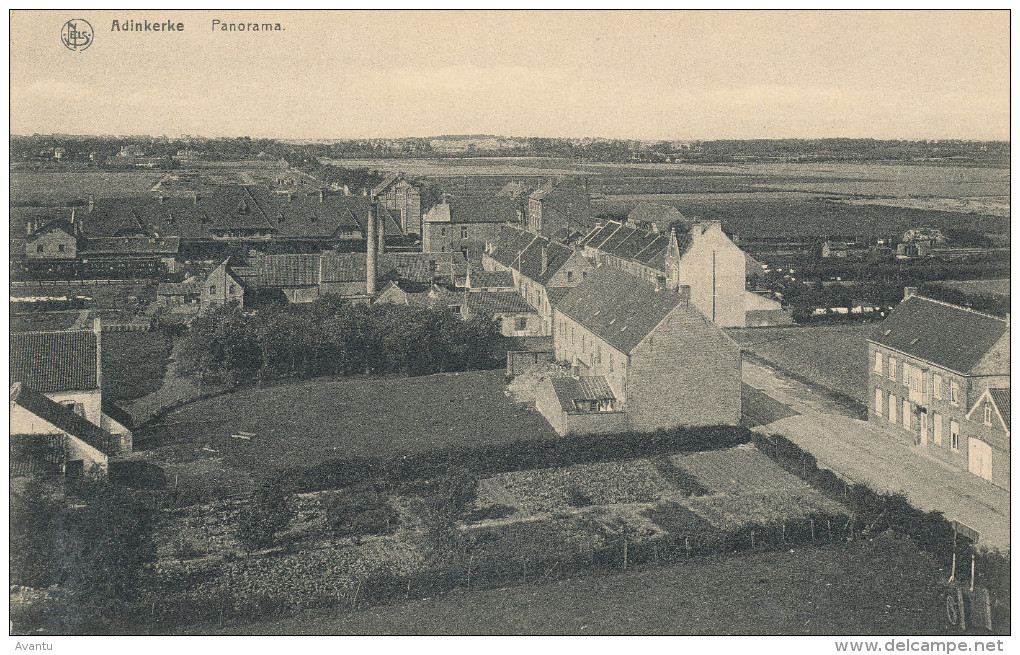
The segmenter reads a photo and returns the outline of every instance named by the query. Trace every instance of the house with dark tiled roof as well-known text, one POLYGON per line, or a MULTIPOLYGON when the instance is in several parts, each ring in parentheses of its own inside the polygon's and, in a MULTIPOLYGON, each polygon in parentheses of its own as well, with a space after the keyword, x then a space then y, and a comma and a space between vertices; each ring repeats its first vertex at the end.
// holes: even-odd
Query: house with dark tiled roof
POLYGON ((599 267, 555 304, 553 338, 556 360, 564 364, 564 380, 547 379, 539 389, 536 405, 558 433, 589 432, 647 431, 680 426, 735 425, 741 417, 741 351, 732 339, 691 305, 686 287, 676 290, 648 282, 612 267, 599 267))
POLYGON ((570 289, 585 279, 593 267, 580 251, 515 226, 504 226, 496 236, 487 243, 482 256, 482 267, 488 271, 510 271, 516 289, 527 302, 537 310, 543 321, 543 336, 551 335, 553 304, 551 298, 564 295, 561 289, 570 289))
MULTIPOLYGON (((334 295, 350 298, 367 299, 366 288, 367 275, 366 253, 327 251, 316 254, 260 254, 252 259, 244 277, 252 288, 281 290, 290 302, 310 302, 323 295, 334 295)), ((428 285, 433 283, 452 284, 465 278, 467 265, 462 253, 436 253, 386 252, 377 255, 377 279, 381 282, 393 280, 428 285)))
MULTIPOLYGON (((276 194, 259 187, 247 185, 217 185, 207 193, 196 193, 188 197, 154 197, 97 199, 81 212, 83 235, 87 242, 96 239, 116 237, 178 238, 182 245, 196 246, 219 242, 257 243, 266 242, 284 243, 297 248, 332 248, 355 249, 367 239, 367 223, 371 210, 370 197, 342 195, 323 191, 276 194)), ((398 214, 380 203, 381 232, 386 243, 403 242, 404 232, 398 214)))
POLYGON ((493 238, 505 224, 517 222, 517 214, 512 200, 501 197, 458 196, 445 198, 442 202, 431 208, 422 218, 422 251, 427 252, 449 252, 480 253, 484 248, 485 242, 493 238))
POLYGON ((529 232, 559 241, 565 241, 574 235, 587 233, 592 226, 590 196, 583 184, 573 181, 549 181, 531 193, 526 206, 526 225, 529 232))
MULTIPOLYGON (((868 345, 869 385, 869 419, 875 424, 888 427, 891 436, 899 436, 923 447, 932 455, 961 470, 979 470, 994 478, 994 471, 1002 466, 1002 453, 996 462, 995 451, 979 436, 971 440, 967 430, 967 417, 982 401, 989 389, 1008 389, 1010 385, 1009 318, 1004 319, 916 295, 916 289, 907 288, 904 299, 877 328, 868 345)), ((994 442, 1000 451, 1003 444, 1001 439, 994 442)), ((1008 392, 1005 401, 1008 416, 1008 392)))
POLYGON ((10 454, 11 476, 57 474, 103 476, 107 475, 109 459, 120 452, 120 440, 89 421, 65 404, 58 403, 16 381, 10 388, 10 417, 11 421, 10 454))
POLYGON ((401 234, 415 233, 422 234, 421 219, 421 192, 400 173, 394 173, 387 176, 382 182, 372 189, 371 195, 378 198, 379 203, 393 214, 400 227, 401 234))
POLYGON ((211 311, 218 307, 232 303, 243 309, 244 299, 244 286, 239 277, 231 270, 229 257, 217 266, 206 276, 201 287, 200 308, 200 313, 211 311))
POLYGON ((26 237, 25 242, 25 257, 29 260, 74 260, 77 253, 77 240, 70 224, 59 221, 49 223, 26 237))
MULTIPOLYGON (((639 206, 634 210, 644 217, 639 223, 651 224, 651 229, 643 229, 632 224, 610 221, 592 230, 577 245, 596 264, 617 268, 652 283, 661 278, 666 285, 675 289, 685 285, 690 288, 691 302, 716 324, 725 327, 739 327, 790 324, 793 318, 777 301, 747 290, 748 258, 722 230, 719 221, 698 221, 669 228, 669 233, 658 231, 663 222, 654 218, 655 206, 643 209, 639 206)), ((670 221, 668 225, 678 225, 677 221, 670 221)))
POLYGON ((469 265, 464 283, 465 287, 473 291, 515 291, 516 287, 514 281, 511 271, 489 271, 485 270, 479 266, 471 266, 469 265))
POLYGON ((435 284, 424 288, 419 284, 389 280, 382 288, 374 302, 433 308, 447 310, 457 314, 464 320, 479 317, 494 321, 503 335, 510 337, 528 337, 537 336, 541 330, 541 321, 536 311, 515 291, 488 291, 451 288, 435 284))
POLYGON ((52 431, 53 426, 100 448, 106 456, 131 453, 132 439, 129 422, 122 410, 115 409, 102 398, 101 332, 100 320, 96 317, 91 326, 80 328, 77 321, 69 329, 59 330, 10 332, 10 380, 12 384, 12 410, 11 435, 57 434, 52 431), (53 405, 80 419, 72 420, 61 414, 54 414, 53 405), (36 396, 42 396, 47 402, 38 401, 36 396), (16 413, 14 405, 21 407, 16 413))

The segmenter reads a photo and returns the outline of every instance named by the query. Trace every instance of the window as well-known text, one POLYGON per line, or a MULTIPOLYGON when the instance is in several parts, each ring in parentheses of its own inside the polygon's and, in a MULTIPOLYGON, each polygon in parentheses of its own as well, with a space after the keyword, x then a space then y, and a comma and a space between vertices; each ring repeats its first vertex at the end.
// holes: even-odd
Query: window
POLYGON ((574 275, 572 271, 567 271, 566 276, 567 274, 567 282, 569 283, 573 281, 573 275, 574 275))
POLYGON ((216 286, 214 285, 210 285, 209 289, 209 293, 211 294, 215 294, 216 292, 216 286))
POLYGON ((65 245, 63 244, 59 244, 58 247, 58 252, 62 252, 61 253, 65 252, 65 245))
POLYGON ((960 404, 960 390, 958 382, 953 379, 950 383, 950 401, 954 404, 960 404))
POLYGON ((40 244, 36 248, 36 252, 39 253, 43 253, 44 251, 44 246, 40 244))
POLYGON ((444 237, 446 236, 446 229, 445 227, 441 227, 440 230, 440 235, 444 237))
POLYGON ((932 413, 933 435, 933 440, 935 444, 941 446, 942 444, 943 420, 942 416, 934 412, 932 413))
POLYGON ((460 238, 463 239, 467 239, 468 237, 468 227, 466 226, 461 226, 460 231, 460 238))
POLYGON ((237 289, 236 285, 231 284, 229 288, 229 292, 231 295, 235 294, 237 289))
POLYGON ((897 367, 896 369, 897 362, 896 358, 890 356, 889 361, 889 379, 893 380, 897 380, 897 367))
POLYGON ((587 279, 588 272, 587 271, 583 271, 582 274, 582 281, 587 279))
POLYGON ((959 423, 954 420, 950 420, 950 446, 952 450, 957 451, 959 450, 959 423))
POLYGON ((987 427, 992 425, 992 408, 989 402, 984 405, 984 423, 987 427))
POLYGON ((876 387, 875 392, 875 406, 874 411, 877 416, 882 416, 882 412, 883 394, 882 389, 876 387))
POLYGON ((891 423, 896 423, 896 413, 897 399, 893 394, 889 394, 888 399, 888 418, 891 423))
POLYGON ((516 331, 522 331, 527 329, 527 317, 517 317, 516 320, 516 331))
POLYGON ((904 397, 902 405, 902 422, 903 428, 907 430, 911 430, 911 418, 910 403, 909 399, 905 398, 904 397))
POLYGON ((881 375, 883 371, 882 355, 880 352, 876 352, 875 355, 874 368, 874 372, 881 375))
POLYGON ((941 375, 937 373, 933 375, 933 387, 932 391, 934 399, 942 399, 944 395, 943 392, 943 379, 941 375))

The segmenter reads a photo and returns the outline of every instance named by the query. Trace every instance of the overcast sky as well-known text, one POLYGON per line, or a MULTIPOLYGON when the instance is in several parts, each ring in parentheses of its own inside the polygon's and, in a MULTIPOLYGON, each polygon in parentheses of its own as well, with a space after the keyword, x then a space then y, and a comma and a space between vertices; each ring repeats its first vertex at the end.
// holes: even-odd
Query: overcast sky
POLYGON ((11 132, 239 136, 290 138, 398 137, 450 134, 671 139, 830 137, 1009 139, 1009 12, 559 12, 220 12, 163 11, 77 12, 13 12, 11 22, 11 132), (74 53, 60 43, 61 26, 71 17, 89 20, 96 34, 90 48, 74 53), (113 32, 112 20, 184 22, 183 33, 113 32), (213 22, 281 22, 282 32, 223 32, 211 29, 213 22))

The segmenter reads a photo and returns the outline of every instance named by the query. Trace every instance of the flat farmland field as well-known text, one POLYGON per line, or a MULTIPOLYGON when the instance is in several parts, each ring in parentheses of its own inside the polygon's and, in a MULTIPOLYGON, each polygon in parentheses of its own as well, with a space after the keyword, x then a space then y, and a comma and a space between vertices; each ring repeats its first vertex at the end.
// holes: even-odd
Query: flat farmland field
POLYGON ((867 340, 875 328, 874 324, 778 328, 733 329, 726 331, 742 348, 786 371, 792 372, 814 383, 849 396, 863 403, 867 403, 867 340))
POLYGON ((10 202, 25 202, 34 201, 50 203, 64 202, 78 198, 84 199, 91 194, 97 198, 114 197, 124 197, 146 194, 163 176, 164 172, 151 170, 120 172, 86 170, 58 172, 13 171, 10 174, 10 202))
POLYGON ((246 491, 278 470, 296 466, 311 466, 330 460, 362 456, 381 457, 459 446, 474 446, 532 438, 548 439, 556 436, 542 416, 532 409, 515 405, 506 396, 503 370, 440 374, 414 378, 342 380, 321 379, 239 391, 192 403, 170 413, 135 438, 137 449, 145 460, 162 467, 169 476, 178 475, 180 483, 220 495, 246 491), (231 434, 254 433, 250 440, 232 438, 231 434))
POLYGON ((969 280, 961 281, 957 280, 941 281, 935 283, 940 286, 956 290, 969 295, 984 295, 1009 297, 1011 294, 1011 281, 1008 277, 1003 279, 977 280, 969 280))

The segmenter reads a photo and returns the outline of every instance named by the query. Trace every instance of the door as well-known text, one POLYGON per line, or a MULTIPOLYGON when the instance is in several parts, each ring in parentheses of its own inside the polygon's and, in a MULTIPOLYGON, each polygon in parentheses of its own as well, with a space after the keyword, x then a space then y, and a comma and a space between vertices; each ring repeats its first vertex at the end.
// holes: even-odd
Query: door
POLYGON ((984 442, 971 438, 969 441, 969 468, 970 472, 987 480, 991 480, 992 474, 992 466, 990 446, 984 442))
POLYGON ((922 444, 927 444, 928 438, 928 417, 927 413, 922 411, 920 415, 920 434, 921 432, 920 440, 922 444))

